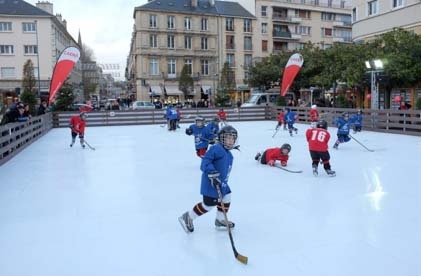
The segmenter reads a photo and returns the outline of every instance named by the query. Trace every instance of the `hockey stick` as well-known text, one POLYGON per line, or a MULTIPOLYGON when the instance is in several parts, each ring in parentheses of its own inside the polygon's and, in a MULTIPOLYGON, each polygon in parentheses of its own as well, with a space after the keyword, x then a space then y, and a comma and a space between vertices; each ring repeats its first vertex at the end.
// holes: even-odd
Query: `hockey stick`
POLYGON ((279 129, 279 127, 277 127, 274 134, 273 133, 272 138, 274 138, 277 133, 279 129))
POLYGON ((300 170, 290 170, 283 167, 275 164, 275 168, 276 167, 285 171, 292 173, 301 173, 304 171, 300 170))
POLYGON ((371 152, 374 152, 374 150, 368 148, 352 136, 349 134, 350 137, 359 144, 367 150, 371 152))
MULTIPOLYGON (((215 185, 216 187, 223 212, 226 226, 227 226, 228 230, 228 232, 232 248, 236 259, 242 263, 246 265, 248 261, 248 257, 242 255, 238 253, 235 247, 233 239, 229 222, 227 216, 225 208, 222 200, 223 200, 222 194, 221 190, 220 185, 215 185)), ((212 183, 213 185, 213 181, 211 178, 212 183)))
POLYGON ((95 148, 90 145, 85 139, 84 142, 88 147, 89 148, 94 151, 95 151, 95 148))

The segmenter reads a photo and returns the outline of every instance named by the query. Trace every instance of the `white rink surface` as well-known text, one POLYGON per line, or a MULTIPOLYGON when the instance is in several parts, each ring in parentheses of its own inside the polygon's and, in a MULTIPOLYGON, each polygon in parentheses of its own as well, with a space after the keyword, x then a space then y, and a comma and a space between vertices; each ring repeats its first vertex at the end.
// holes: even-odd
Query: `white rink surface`
MULTIPOLYGON (((195 220, 195 233, 185 234, 176 218, 200 201, 200 159, 195 156, 193 138, 184 134, 185 125, 175 133, 169 133, 161 126, 87 127, 86 139, 97 151, 82 150, 78 143, 69 149, 70 129, 54 129, 0 168, 0 276, 60 276, 199 275, 372 276, 421 276, 421 208, 420 137, 377 133, 364 131, 354 136, 376 152, 368 152, 354 141, 341 145, 338 151, 330 149, 332 169, 338 174, 335 178, 329 178, 320 166, 318 179, 311 174, 311 162, 304 135, 307 126, 298 124, 299 135, 292 137, 282 130, 272 139, 275 122, 244 122, 232 124, 239 132, 241 152, 234 151, 234 165, 230 178, 230 185, 233 191, 231 209, 227 216, 237 224, 233 234, 237 250, 249 258, 249 265, 243 265, 234 258, 227 232, 214 229, 215 210, 195 220), (291 143, 292 150, 288 168, 304 170, 303 174, 294 174, 259 164, 254 160, 255 153, 268 147, 279 146, 285 142, 291 143)), ((330 148, 336 139, 336 128, 331 128, 330 148)))

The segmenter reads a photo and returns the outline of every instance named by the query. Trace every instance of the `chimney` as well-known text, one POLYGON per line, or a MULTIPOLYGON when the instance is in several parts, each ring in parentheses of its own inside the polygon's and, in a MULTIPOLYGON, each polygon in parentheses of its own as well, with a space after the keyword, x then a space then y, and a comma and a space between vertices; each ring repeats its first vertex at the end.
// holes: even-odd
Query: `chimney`
POLYGON ((209 0, 209 3, 211 7, 214 7, 215 5, 215 0, 209 0))
POLYGON ((43 2, 45 1, 38 1, 40 2, 36 3, 36 7, 48 13, 53 14, 53 4, 47 1, 43 2))
POLYGON ((62 23, 66 30, 67 30, 67 21, 65 20, 63 20, 62 23))
POLYGON ((60 14, 56 14, 56 18, 58 19, 61 24, 62 22, 62 15, 60 14))
POLYGON ((191 0, 191 7, 196 8, 198 4, 198 0, 191 0))

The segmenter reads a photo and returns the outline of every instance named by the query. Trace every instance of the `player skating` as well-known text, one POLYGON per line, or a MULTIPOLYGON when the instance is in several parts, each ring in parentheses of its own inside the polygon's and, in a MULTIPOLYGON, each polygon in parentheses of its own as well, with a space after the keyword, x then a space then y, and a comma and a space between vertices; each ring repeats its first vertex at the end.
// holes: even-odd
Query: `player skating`
POLYGON ((71 128, 71 132, 72 140, 70 146, 71 148, 74 144, 77 136, 79 135, 80 141, 82 148, 85 148, 84 139, 84 133, 86 125, 86 116, 87 116, 85 112, 82 112, 78 115, 72 116, 70 120, 69 127, 71 128))
POLYGON ((350 121, 353 126, 353 133, 361 132, 362 128, 363 117, 361 109, 360 108, 357 112, 357 114, 352 115, 350 119, 350 121))
POLYGON ((195 118, 195 124, 190 125, 186 130, 185 133, 190 136, 190 135, 194 135, 194 139, 196 152, 197 156, 201 157, 202 158, 205 154, 207 150, 209 143, 213 138, 213 137, 210 132, 209 133, 210 129, 205 127, 205 121, 203 117, 199 116, 195 118))
MULTIPOLYGON (((236 147, 238 136, 236 129, 231 126, 224 126, 218 134, 218 143, 212 146, 207 153, 203 156, 201 164, 202 177, 201 178, 201 190, 200 192, 203 197, 203 200, 195 205, 192 210, 186 212, 178 219, 184 230, 188 233, 194 231, 193 220, 202 215, 210 211, 217 205, 217 212, 214 226, 227 228, 224 217, 223 208, 227 213, 230 206, 231 198, 231 192, 228 181, 233 162, 233 156, 230 151, 236 147), (222 202, 220 201, 217 189, 218 184, 222 194, 222 202)), ((234 228, 235 224, 229 220, 229 228, 234 228)))
POLYGON ((260 162, 262 164, 266 164, 270 166, 275 166, 275 161, 279 161, 282 167, 288 166, 287 165, 287 163, 289 158, 289 154, 291 150, 291 145, 286 143, 279 148, 277 148, 279 147, 266 149, 263 153, 258 152, 255 157, 255 160, 260 162))
POLYGON ((294 130, 295 134, 298 134, 298 129, 294 127, 295 120, 298 119, 298 115, 294 112, 289 109, 291 108, 286 108, 285 111, 284 119, 285 121, 288 125, 288 129, 290 136, 293 136, 293 132, 294 130))
POLYGON ((227 117, 227 115, 223 108, 220 108, 218 112, 217 113, 218 118, 219 116, 221 127, 222 127, 227 125, 226 121, 227 117))
POLYGON ((313 128, 315 128, 319 119, 319 114, 317 109, 317 105, 312 105, 310 110, 309 112, 310 126, 313 128))
POLYGON ((349 114, 345 112, 333 123, 338 127, 337 134, 338 138, 333 147, 334 149, 338 149, 339 144, 348 142, 351 138, 349 137, 350 127, 349 114))
POLYGON ((330 161, 330 156, 328 150, 328 143, 330 138, 330 134, 327 130, 327 121, 322 120, 317 123, 316 128, 311 128, 306 131, 306 138, 308 142, 309 146, 310 153, 312 160, 312 165, 313 173, 316 177, 318 174, 318 166, 319 162, 322 162, 325 170, 329 176, 335 176, 336 172, 331 170, 330 161))

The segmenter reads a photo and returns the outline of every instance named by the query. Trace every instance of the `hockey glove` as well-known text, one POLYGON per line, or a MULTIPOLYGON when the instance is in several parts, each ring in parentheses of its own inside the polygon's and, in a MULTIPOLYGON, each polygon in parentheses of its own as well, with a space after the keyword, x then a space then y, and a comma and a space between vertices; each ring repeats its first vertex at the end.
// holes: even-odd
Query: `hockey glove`
POLYGON ((191 128, 187 128, 185 132, 187 135, 192 135, 193 134, 193 130, 191 128))
POLYGON ((214 140, 210 140, 209 143, 211 145, 213 145, 217 142, 214 140))
POLYGON ((275 160, 269 160, 268 162, 267 160, 267 165, 272 166, 276 165, 275 164, 275 160))
POLYGON ((215 189, 217 185, 220 186, 221 184, 220 173, 217 171, 212 171, 207 174, 209 175, 207 175, 210 180, 211 185, 212 185, 215 189))

